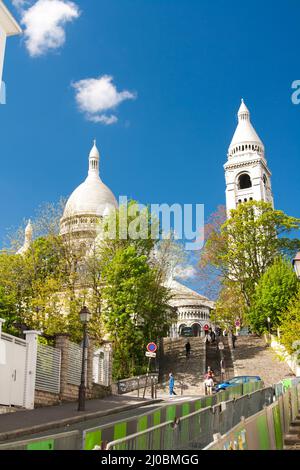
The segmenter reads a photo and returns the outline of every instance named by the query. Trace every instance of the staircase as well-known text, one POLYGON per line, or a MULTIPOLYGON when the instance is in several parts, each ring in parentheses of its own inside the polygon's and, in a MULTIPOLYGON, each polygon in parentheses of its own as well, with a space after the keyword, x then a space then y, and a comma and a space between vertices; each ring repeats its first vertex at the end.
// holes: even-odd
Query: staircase
POLYGON ((287 365, 277 357, 274 351, 267 346, 264 339, 253 335, 248 336, 238 336, 236 343, 236 349, 233 350, 235 375, 257 375, 261 377, 266 386, 271 386, 281 380, 285 377, 289 377, 294 375, 287 365))
POLYGON ((203 380, 203 376, 205 372, 205 344, 202 337, 196 337, 194 338, 188 338, 191 345, 191 350, 190 357, 186 357, 185 345, 187 341, 187 338, 182 338, 172 341, 168 339, 164 340, 163 349, 163 353, 160 358, 160 381, 161 385, 160 389, 168 392, 169 373, 172 372, 175 379, 175 385, 174 390, 179 395, 198 396, 204 394, 203 380))
POLYGON ((284 444, 284 450, 300 450, 300 415, 299 415, 294 422, 292 422, 289 429, 289 434, 285 435, 284 444))

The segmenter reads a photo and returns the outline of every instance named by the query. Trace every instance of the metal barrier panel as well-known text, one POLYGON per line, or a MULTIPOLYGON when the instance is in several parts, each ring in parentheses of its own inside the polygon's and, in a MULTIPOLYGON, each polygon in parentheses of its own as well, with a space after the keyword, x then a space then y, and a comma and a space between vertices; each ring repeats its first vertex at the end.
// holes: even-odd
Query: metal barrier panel
POLYGON ((3 450, 81 450, 81 433, 77 431, 70 432, 53 435, 42 437, 41 438, 25 440, 13 443, 3 444, 0 445, 0 451, 3 450))
MULTIPOLYGON (((186 402, 181 402, 163 406, 157 410, 149 412, 139 417, 130 418, 126 420, 118 421, 108 424, 85 430, 83 434, 83 450, 92 450, 96 446, 101 446, 103 442, 111 442, 136 433, 169 421, 174 421, 175 418, 180 418, 200 409, 205 408, 206 401, 212 402, 217 399, 214 397, 202 397, 204 398, 193 400, 189 400, 186 402)), ((155 433, 155 446, 158 446, 158 437, 159 433, 155 433)))
MULTIPOLYGON (((253 414, 272 401, 273 389, 261 389, 261 383, 254 383, 251 387, 260 389, 246 396, 240 397, 243 390, 242 384, 230 388, 223 394, 234 398, 222 404, 215 405, 219 399, 217 395, 207 396, 200 399, 192 400, 182 403, 176 403, 168 405, 161 409, 143 416, 122 422, 112 423, 110 427, 101 428, 102 434, 97 438, 103 441, 110 441, 109 448, 117 449, 140 449, 156 450, 160 449, 169 450, 189 447, 200 449, 208 445, 216 431, 224 434, 240 422, 242 416, 253 414), (164 425, 159 425, 162 421, 166 421, 164 425)), ((89 442, 94 443, 91 435, 99 431, 99 427, 85 432, 84 441, 84 449, 91 449, 89 442)))
POLYGON ((234 402, 233 411, 233 426, 231 427, 235 426, 240 423, 242 417, 248 417, 249 401, 250 400, 249 395, 247 395, 236 399, 234 402))
POLYGON ((298 396, 296 387, 292 387, 290 390, 291 406, 291 417, 293 422, 297 417, 299 412, 298 396))
MULTIPOLYGON (((300 389, 299 378, 294 379, 289 379, 285 384, 285 392, 282 396, 280 393, 284 388, 274 386, 262 390, 249 395, 249 407, 252 411, 259 406, 265 406, 264 409, 243 421, 229 432, 223 434, 221 438, 207 446, 204 450, 242 450, 241 443, 241 432, 244 433, 245 448, 249 450, 282 450, 284 447, 284 435, 289 429, 289 424, 299 411, 299 395, 300 389), (273 404, 274 392, 279 395, 277 401, 273 404)), ((233 402, 226 402, 226 408, 232 406, 233 402)), ((235 401, 235 406, 237 406, 237 402, 243 403, 241 398, 235 401)), ((226 416, 226 413, 220 413, 220 419, 222 415, 226 416)), ((241 405, 238 406, 241 411, 241 405)), ((244 401, 247 397, 243 397, 244 401)))
POLYGON ((272 412, 273 417, 273 421, 275 440, 275 445, 277 450, 282 450, 283 448, 284 443, 283 434, 283 428, 280 413, 279 405, 278 403, 274 403, 270 408, 272 412))
POLYGON ((283 395, 282 397, 283 399, 283 408, 284 428, 284 432, 287 433, 288 433, 291 420, 290 400, 290 396, 289 391, 288 389, 283 395))

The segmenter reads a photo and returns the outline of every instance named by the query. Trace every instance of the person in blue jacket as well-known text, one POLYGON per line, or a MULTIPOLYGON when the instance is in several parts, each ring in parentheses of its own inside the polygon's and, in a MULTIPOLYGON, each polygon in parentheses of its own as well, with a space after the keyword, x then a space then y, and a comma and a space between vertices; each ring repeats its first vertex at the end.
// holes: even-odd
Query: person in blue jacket
POLYGON ((174 396, 172 395, 177 395, 174 390, 174 386, 175 382, 174 377, 172 373, 172 371, 169 375, 169 389, 170 397, 174 396))

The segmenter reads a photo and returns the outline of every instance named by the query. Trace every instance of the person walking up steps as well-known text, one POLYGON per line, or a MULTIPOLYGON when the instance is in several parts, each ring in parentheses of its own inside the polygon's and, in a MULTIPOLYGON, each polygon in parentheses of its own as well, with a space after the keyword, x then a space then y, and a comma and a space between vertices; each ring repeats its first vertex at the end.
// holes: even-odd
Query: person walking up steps
POLYGON ((190 356, 191 346, 189 341, 188 341, 185 346, 186 352, 186 357, 188 358, 190 356))

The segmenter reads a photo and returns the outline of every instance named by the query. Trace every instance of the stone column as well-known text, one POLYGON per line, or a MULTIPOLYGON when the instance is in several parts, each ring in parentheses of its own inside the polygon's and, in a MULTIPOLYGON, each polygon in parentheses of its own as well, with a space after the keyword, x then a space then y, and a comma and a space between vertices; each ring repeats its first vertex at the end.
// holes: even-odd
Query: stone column
POLYGON ((27 344, 27 358, 26 371, 25 390, 25 394, 24 407, 27 409, 34 409, 35 386, 36 378, 37 355, 38 343, 38 336, 40 335, 40 331, 25 331, 26 340, 27 344))
POLYGON ((69 335, 67 334, 58 334, 57 336, 56 334, 55 344, 55 348, 60 349, 61 351, 61 363, 60 386, 60 399, 63 399, 65 394, 67 393, 67 382, 68 360, 68 355, 69 339, 69 335))

